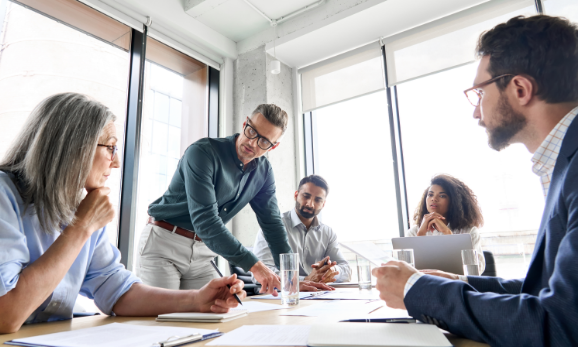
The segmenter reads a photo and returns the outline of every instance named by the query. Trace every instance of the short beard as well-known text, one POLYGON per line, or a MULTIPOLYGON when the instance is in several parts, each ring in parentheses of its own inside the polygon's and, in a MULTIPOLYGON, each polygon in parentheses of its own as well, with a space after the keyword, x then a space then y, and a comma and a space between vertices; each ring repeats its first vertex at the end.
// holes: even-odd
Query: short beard
POLYGON ((318 213, 320 211, 313 210, 313 212, 308 212, 304 211, 302 206, 297 202, 296 201, 295 207, 299 214, 300 215, 304 218, 309 219, 315 217, 318 213))
MULTIPOLYGON (((486 128, 488 135, 488 143, 491 148, 497 151, 504 149, 509 146, 512 138, 517 134, 526 126, 527 122, 526 118, 521 114, 513 110, 512 106, 509 103, 504 93, 501 93, 496 112, 499 117, 500 117, 498 126, 491 130, 486 128)), ((480 125, 484 125, 482 121, 480 125)))

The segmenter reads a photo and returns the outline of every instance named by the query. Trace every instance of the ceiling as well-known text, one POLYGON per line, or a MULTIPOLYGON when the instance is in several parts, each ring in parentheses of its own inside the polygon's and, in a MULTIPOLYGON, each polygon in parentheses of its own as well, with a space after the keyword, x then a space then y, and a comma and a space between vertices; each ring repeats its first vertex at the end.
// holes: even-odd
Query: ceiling
MULTIPOLYGON (((252 8, 243 0, 214 1, 216 6, 205 6, 205 8, 195 11, 194 7, 187 12, 190 16, 228 38, 236 42, 238 42, 250 37, 270 27, 269 22, 252 8)), ((275 19, 279 18, 313 3, 318 0, 247 0, 270 18, 275 19)))

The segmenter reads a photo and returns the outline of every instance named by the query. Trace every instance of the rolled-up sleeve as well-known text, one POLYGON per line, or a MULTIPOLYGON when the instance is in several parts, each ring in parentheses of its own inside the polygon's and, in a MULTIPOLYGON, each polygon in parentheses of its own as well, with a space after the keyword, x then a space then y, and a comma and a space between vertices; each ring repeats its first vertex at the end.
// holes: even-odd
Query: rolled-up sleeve
POLYGON ((30 262, 30 256, 25 237, 21 230, 22 222, 19 217, 20 211, 17 203, 17 199, 12 192, 0 186, 0 296, 4 295, 16 287, 21 271, 30 262))
POLYGON ((336 235, 331 228, 329 231, 329 241, 326 252, 325 256, 329 256, 332 261, 338 262, 335 268, 339 273, 335 278, 336 282, 349 282, 351 279, 351 269, 347 261, 341 252, 339 247, 339 243, 336 235))
POLYGON ((120 263, 120 253, 118 249, 111 244, 105 231, 106 227, 99 231, 86 275, 81 287, 80 293, 85 296, 94 300, 98 308, 105 314, 111 314, 113 307, 121 296, 129 290, 133 283, 142 282, 133 273, 125 269, 124 265, 120 263))

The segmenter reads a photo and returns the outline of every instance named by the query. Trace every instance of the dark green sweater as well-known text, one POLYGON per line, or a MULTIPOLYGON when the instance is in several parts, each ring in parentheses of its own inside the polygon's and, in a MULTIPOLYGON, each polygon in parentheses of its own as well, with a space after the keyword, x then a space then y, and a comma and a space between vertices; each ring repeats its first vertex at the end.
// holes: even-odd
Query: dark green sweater
POLYGON ((287 235, 276 200, 276 188, 272 168, 267 158, 261 157, 250 162, 244 170, 242 162, 237 157, 235 142, 238 134, 224 138, 202 138, 188 147, 178 165, 167 191, 158 199, 149 205, 148 214, 158 220, 164 220, 174 225, 190 230, 194 230, 212 251, 222 256, 231 263, 248 271, 259 259, 240 243, 225 226, 248 202, 256 214, 258 222, 270 247, 275 263, 279 268, 279 254, 292 252, 288 242, 287 235))

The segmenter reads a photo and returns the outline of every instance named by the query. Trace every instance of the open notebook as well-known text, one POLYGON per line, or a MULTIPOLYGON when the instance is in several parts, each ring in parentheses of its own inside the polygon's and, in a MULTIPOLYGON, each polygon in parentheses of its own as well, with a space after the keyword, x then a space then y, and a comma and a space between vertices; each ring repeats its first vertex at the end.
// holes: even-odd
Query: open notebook
POLYGON ((156 321, 161 322, 196 322, 219 323, 226 322, 243 317, 247 315, 248 311, 243 309, 234 309, 227 313, 180 313, 162 314, 157 317, 156 321))

